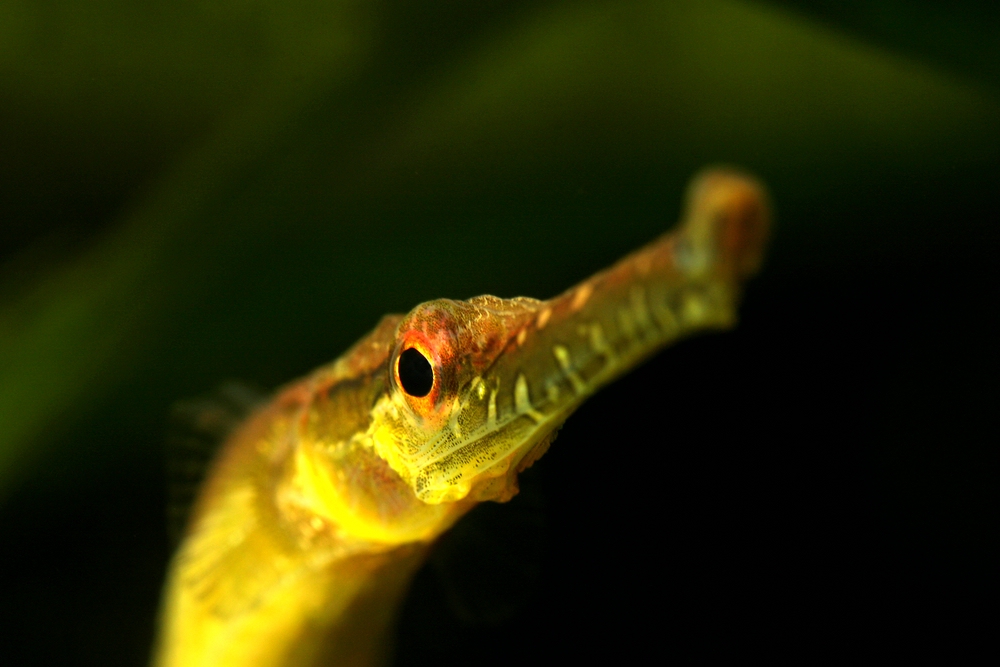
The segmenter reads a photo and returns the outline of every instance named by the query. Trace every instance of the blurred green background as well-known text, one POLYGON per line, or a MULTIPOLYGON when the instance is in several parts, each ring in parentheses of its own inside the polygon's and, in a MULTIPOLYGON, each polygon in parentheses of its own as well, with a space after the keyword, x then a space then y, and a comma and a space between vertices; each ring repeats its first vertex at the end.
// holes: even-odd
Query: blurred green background
POLYGON ((405 311, 424 299, 481 294, 551 296, 655 236, 676 219, 685 182, 706 163, 733 163, 757 173, 771 188, 778 220, 770 262, 749 292, 740 331, 685 343, 599 395, 570 422, 536 475, 537 495, 512 508, 546 527, 537 552, 523 558, 530 591, 504 614, 464 617, 430 569, 421 573, 400 625, 399 664, 540 661, 575 650, 619 659, 650 645, 667 655, 772 651, 791 625, 818 647, 834 631, 847 649, 904 612, 989 594, 996 583, 996 349, 1000 131, 1000 10, 988 2, 516 2, 164 2, 0 0, 0 560, 4 572, 0 649, 21 664, 144 664, 165 562, 163 432, 171 403, 233 378, 276 387, 335 357, 387 312, 405 311))

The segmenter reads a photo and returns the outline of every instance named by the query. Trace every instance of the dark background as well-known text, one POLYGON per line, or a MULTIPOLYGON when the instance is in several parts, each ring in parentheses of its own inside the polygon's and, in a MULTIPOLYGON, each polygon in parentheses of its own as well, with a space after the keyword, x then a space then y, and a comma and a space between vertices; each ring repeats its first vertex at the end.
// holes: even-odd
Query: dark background
POLYGON ((650 651, 664 659, 868 653, 871 641, 889 651, 966 646, 996 629, 978 605, 996 606, 996 476, 998 179, 1000 162, 1000 14, 991 2, 543 2, 220 3, 0 2, 0 652, 5 664, 145 664, 167 558, 163 437, 170 404, 234 378, 276 387, 337 356, 384 315, 435 297, 554 295, 659 233, 676 219, 686 179, 707 163, 733 163, 757 173, 771 188, 778 221, 769 262, 748 292, 739 329, 678 344, 595 397, 571 419, 511 505, 484 507, 457 528, 418 577, 401 620, 397 661, 408 665, 638 659, 650 651))

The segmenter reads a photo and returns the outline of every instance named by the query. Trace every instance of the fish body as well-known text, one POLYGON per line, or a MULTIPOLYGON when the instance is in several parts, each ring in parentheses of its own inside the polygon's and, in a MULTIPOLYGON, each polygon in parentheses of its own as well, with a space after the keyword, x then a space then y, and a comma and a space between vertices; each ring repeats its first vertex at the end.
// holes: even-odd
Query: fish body
POLYGON ((391 624, 415 570, 421 565, 435 540, 480 501, 507 501, 517 493, 517 475, 544 454, 562 423, 587 397, 664 346, 699 331, 733 327, 743 281, 758 270, 768 236, 769 210, 764 189, 753 179, 728 169, 704 172, 690 186, 685 217, 675 230, 551 300, 480 296, 466 301, 442 299, 423 303, 405 315, 389 315, 339 359, 283 389, 232 434, 212 466, 168 574, 153 665, 160 667, 271 667, 379 664, 387 659, 391 624))

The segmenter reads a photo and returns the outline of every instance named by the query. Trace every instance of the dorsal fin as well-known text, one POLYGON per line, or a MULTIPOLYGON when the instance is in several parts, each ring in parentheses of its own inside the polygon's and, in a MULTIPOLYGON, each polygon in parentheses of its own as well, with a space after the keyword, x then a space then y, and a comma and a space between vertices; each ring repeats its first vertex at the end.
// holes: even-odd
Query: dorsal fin
POLYGON ((217 452, 233 430, 269 398, 268 392, 250 385, 234 381, 227 381, 208 394, 195 398, 180 400, 172 406, 165 443, 167 486, 167 529, 172 548, 176 547, 183 536, 190 511, 209 467, 217 452))

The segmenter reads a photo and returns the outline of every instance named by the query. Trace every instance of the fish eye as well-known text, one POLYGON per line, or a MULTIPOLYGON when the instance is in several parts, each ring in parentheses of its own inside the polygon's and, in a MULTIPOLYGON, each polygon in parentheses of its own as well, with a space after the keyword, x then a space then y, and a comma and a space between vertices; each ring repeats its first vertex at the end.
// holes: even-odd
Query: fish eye
POLYGON ((400 382, 404 391, 408 394, 415 397, 424 397, 431 391, 434 381, 434 374, 432 366, 426 357, 416 348, 411 347, 403 351, 399 356, 397 363, 397 371, 400 382))

